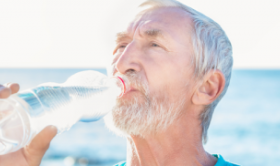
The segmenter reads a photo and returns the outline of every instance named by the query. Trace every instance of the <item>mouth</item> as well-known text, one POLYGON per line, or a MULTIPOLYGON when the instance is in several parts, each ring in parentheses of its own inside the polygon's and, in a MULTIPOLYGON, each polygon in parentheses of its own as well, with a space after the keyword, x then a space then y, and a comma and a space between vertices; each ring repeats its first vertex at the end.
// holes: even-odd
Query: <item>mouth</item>
POLYGON ((135 88, 131 87, 130 81, 125 77, 120 76, 122 75, 116 74, 114 77, 119 79, 121 83, 122 87, 122 95, 121 93, 120 97, 125 94, 133 90, 135 88))
POLYGON ((138 90, 132 87, 127 87, 125 93, 121 96, 124 97, 122 96, 127 96, 127 95, 138 91, 138 90))
POLYGON ((119 96, 119 99, 128 99, 136 95, 137 97, 137 92, 141 92, 140 93, 142 92, 130 84, 126 84, 128 83, 125 81, 124 82, 125 91, 119 96))
POLYGON ((137 84, 135 84, 135 81, 137 80, 130 80, 134 78, 132 78, 130 79, 124 75, 118 73, 114 74, 114 78, 115 77, 119 78, 120 81, 123 87, 122 86, 123 92, 119 97, 120 98, 131 96, 131 94, 137 95, 133 93, 137 92, 139 92, 144 95, 145 95, 144 90, 142 90, 142 88, 137 86, 137 84))

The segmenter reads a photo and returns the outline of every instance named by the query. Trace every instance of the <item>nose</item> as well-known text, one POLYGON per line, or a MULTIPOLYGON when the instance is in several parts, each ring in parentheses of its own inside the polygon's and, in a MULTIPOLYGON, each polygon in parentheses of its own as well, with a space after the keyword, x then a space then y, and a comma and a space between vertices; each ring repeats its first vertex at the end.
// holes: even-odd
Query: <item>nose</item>
POLYGON ((132 42, 128 44, 116 62, 115 67, 118 73, 124 74, 129 71, 133 71, 138 72, 141 70, 140 56, 141 52, 137 45, 133 40, 132 42))

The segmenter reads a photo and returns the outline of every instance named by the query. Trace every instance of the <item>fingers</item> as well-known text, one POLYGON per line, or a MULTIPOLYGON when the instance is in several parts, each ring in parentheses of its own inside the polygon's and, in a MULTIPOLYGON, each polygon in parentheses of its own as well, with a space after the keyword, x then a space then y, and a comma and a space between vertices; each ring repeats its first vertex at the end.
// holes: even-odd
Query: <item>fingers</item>
POLYGON ((0 85, 0 98, 8 98, 10 95, 18 92, 20 88, 19 84, 15 83, 9 83, 5 84, 4 86, 2 85, 0 85))
POLYGON ((37 155, 39 153, 44 153, 49 147, 49 145, 51 141, 57 133, 57 128, 54 126, 47 126, 46 128, 42 130, 39 134, 37 134, 31 142, 29 146, 28 145, 29 150, 36 151, 37 155))
POLYGON ((19 84, 15 83, 11 83, 11 85, 10 83, 8 87, 11 89, 12 94, 17 93, 18 92, 20 88, 19 84))
POLYGON ((20 88, 19 84, 15 83, 11 83, 13 84, 10 84, 10 88, 12 92, 12 94, 17 93, 18 92, 20 88))
POLYGON ((8 98, 11 94, 12 93, 10 88, 8 88, 2 85, 0 85, 0 98, 8 98))
POLYGON ((0 156, 0 166, 39 166, 43 157, 43 156, 48 148, 51 141, 54 137, 56 135, 57 131, 56 127, 52 126, 49 126, 44 129, 37 135, 34 138, 31 142, 30 145, 15 152, 0 156))
POLYGON ((13 94, 18 92, 20 88, 19 84, 15 83, 9 83, 5 84, 5 86, 11 89, 11 93, 13 94))
POLYGON ((38 133, 27 147, 25 147, 25 153, 26 159, 30 166, 37 165, 37 164, 39 165, 42 159, 42 158, 49 147, 51 141, 55 136, 57 133, 57 128, 53 126, 47 126, 46 128, 42 130, 39 134, 38 133))

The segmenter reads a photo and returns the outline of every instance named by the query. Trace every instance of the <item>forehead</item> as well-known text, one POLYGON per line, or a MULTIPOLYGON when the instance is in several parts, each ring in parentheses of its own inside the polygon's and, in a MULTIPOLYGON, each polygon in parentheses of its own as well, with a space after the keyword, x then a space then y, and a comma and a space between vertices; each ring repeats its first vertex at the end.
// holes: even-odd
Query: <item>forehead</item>
POLYGON ((178 38, 183 38, 187 39, 190 38, 190 35, 192 31, 193 27, 192 19, 191 18, 187 12, 177 7, 160 7, 162 8, 151 9, 139 15, 131 22, 127 28, 127 33, 133 35, 136 31, 137 30, 141 31, 156 30, 160 30, 166 36, 172 36, 178 38))

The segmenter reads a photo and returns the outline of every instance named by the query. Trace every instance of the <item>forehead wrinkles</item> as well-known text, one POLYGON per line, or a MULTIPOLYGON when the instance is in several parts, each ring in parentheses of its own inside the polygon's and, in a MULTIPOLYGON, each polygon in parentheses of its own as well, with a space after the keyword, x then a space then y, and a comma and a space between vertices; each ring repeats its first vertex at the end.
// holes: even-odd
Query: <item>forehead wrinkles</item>
POLYGON ((154 37, 162 35, 161 32, 162 32, 158 26, 153 26, 153 22, 155 21, 148 20, 146 21, 140 21, 134 29, 135 29, 133 38, 134 37, 137 35, 142 36, 154 37))
MULTIPOLYGON (((150 30, 151 33, 153 29, 160 29, 160 27, 152 26, 157 23, 163 23, 163 21, 159 21, 159 17, 158 19, 156 14, 155 16, 154 13, 149 11, 144 11, 146 12, 141 12, 140 14, 136 15, 135 19, 130 23, 127 29, 128 34, 132 35, 131 36, 135 35, 136 32, 140 30, 140 32, 144 32, 148 30, 150 30)), ((157 24, 159 25, 161 24, 157 24)), ((151 34, 150 32, 149 34, 151 34)), ((153 34, 155 34, 154 32, 153 34)))
POLYGON ((136 23, 138 24, 132 24, 134 25, 129 28, 131 29, 128 33, 128 34, 131 38, 135 39, 139 37, 143 37, 147 38, 154 39, 166 40, 169 35, 168 30, 166 33, 166 30, 163 25, 157 23, 157 21, 151 20, 147 20, 145 21, 140 21, 136 23))
POLYGON ((181 43, 185 43, 190 41, 190 37, 192 30, 192 19, 188 16, 190 15, 181 9, 177 8, 160 8, 148 11, 147 11, 140 15, 136 16, 135 20, 130 24, 127 30, 127 31, 132 38, 139 29, 141 33, 146 31, 147 30, 158 29, 163 31, 165 36, 169 36, 171 35, 176 41, 181 43))
POLYGON ((128 28, 127 31, 130 37, 131 36, 134 38, 137 33, 139 33, 140 30, 142 30, 144 25, 152 21, 150 20, 146 20, 138 19, 140 20, 133 21, 128 28))

